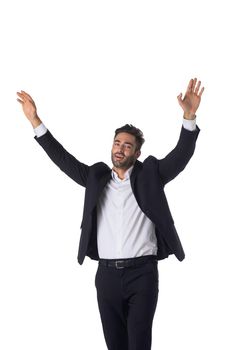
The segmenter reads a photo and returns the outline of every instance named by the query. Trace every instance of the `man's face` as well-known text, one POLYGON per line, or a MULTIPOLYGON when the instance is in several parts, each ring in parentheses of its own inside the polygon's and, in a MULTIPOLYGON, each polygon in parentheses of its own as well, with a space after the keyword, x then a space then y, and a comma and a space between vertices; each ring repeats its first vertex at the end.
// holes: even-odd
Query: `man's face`
POLYGON ((141 153, 139 150, 135 150, 137 149, 136 144, 136 140, 135 136, 125 132, 120 132, 122 133, 117 134, 115 138, 114 138, 111 155, 113 165, 117 168, 126 169, 130 168, 134 163, 141 153))

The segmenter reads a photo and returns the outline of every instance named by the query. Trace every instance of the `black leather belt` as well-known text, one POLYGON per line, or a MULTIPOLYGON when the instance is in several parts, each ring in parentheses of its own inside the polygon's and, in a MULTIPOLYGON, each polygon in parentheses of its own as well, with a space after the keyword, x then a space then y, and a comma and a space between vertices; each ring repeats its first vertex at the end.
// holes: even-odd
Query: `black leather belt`
POLYGON ((125 259, 99 259, 99 265, 103 265, 107 267, 113 267, 119 269, 132 266, 136 266, 141 265, 149 261, 153 260, 157 262, 157 257, 154 255, 149 255, 145 256, 142 256, 133 258, 125 259))

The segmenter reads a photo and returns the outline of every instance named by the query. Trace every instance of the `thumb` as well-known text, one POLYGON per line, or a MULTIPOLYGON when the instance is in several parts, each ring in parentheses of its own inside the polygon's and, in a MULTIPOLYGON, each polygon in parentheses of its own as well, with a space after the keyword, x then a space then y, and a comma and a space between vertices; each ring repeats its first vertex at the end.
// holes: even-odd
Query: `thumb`
POLYGON ((177 98, 180 104, 181 102, 182 104, 182 93, 180 93, 177 97, 177 98))

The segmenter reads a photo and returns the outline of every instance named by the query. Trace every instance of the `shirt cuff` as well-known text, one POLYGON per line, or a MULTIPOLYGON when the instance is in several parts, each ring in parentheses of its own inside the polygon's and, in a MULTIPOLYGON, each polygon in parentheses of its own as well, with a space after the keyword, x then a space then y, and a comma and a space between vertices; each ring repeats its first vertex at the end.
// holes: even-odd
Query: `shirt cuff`
POLYGON ((47 132, 47 129, 43 123, 40 124, 40 125, 35 128, 34 127, 34 131, 37 137, 39 137, 43 135, 47 132))
POLYGON ((183 127, 188 130, 193 131, 196 129, 196 117, 195 115, 195 119, 191 120, 190 120, 183 118, 183 127))

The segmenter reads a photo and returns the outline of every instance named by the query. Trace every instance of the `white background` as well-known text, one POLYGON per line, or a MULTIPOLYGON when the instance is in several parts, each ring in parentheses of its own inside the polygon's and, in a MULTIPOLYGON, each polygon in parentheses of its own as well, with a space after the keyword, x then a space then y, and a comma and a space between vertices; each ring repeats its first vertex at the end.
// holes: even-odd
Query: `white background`
POLYGON ((146 140, 140 160, 144 160, 150 153, 161 159, 176 145, 182 123, 182 111, 177 101, 177 94, 185 91, 190 78, 198 77, 206 88, 197 115, 197 123, 201 130, 197 142, 195 154, 185 170, 165 188, 175 224, 186 253, 186 259, 181 263, 173 256, 159 263, 160 283, 159 301, 153 324, 152 349, 162 350, 173 349, 232 349, 232 239, 232 94, 233 62, 232 39, 233 26, 230 1, 134 1, 121 0, 49 1, 1 1, 0 16, 1 55, 0 75, 1 161, 0 282, 0 348, 5 350, 78 349, 106 349, 97 303, 94 282, 97 262, 86 257, 82 266, 76 260, 78 249, 84 190, 55 166, 35 140, 33 130, 16 99, 16 92, 22 89, 30 93, 36 102, 39 116, 50 131, 69 152, 88 165, 101 160, 111 165, 110 152, 114 129, 126 123, 132 123, 143 130, 146 140))

